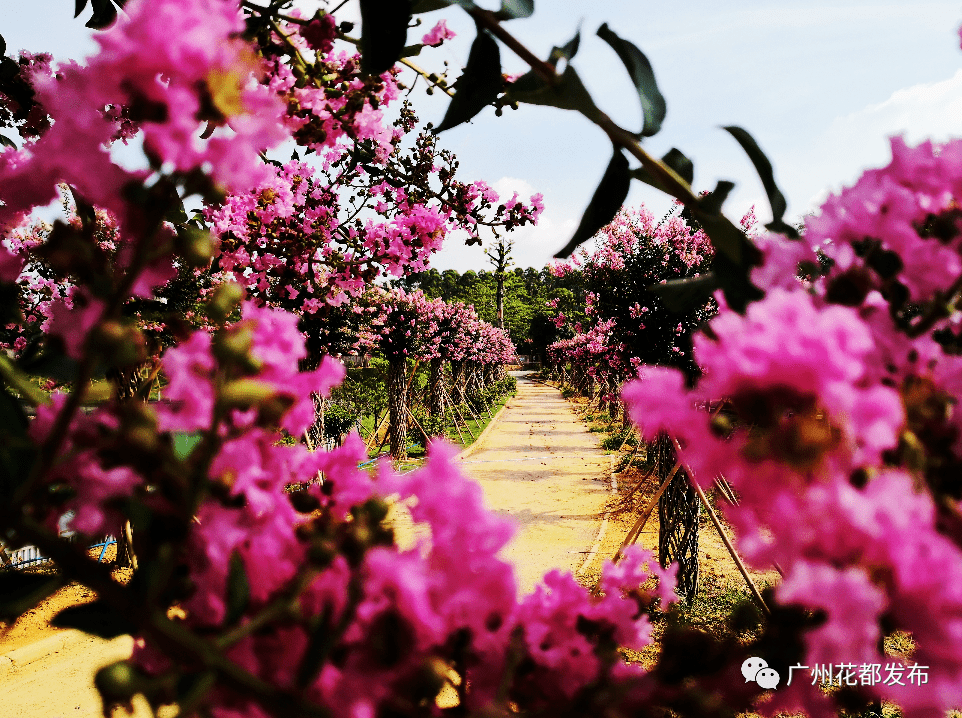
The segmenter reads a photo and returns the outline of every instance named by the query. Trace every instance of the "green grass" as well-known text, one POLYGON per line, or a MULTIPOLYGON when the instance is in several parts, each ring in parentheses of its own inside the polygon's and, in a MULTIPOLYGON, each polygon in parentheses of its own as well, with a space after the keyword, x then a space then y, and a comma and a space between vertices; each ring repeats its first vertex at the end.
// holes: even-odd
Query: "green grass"
POLYGON ((744 629, 745 624, 758 623, 761 619, 761 613, 745 590, 734 584, 727 582, 719 586, 716 581, 700 581, 697 593, 689 606, 682 601, 675 605, 673 620, 679 623, 702 628, 714 633, 720 632, 725 633, 732 632, 736 627, 729 625, 730 617, 739 613, 744 613, 739 622, 744 629))
MULTIPOLYGON (((495 402, 491 409, 491 418, 484 412, 477 412, 477 418, 472 418, 463 405, 459 407, 468 427, 459 420, 460 434, 453 420, 453 415, 451 411, 447 411, 447 421, 445 425, 445 439, 454 445, 464 448, 474 443, 500 409, 517 392, 511 392, 495 402)), ((408 432, 408 458, 417 460, 422 459, 426 453, 423 436, 417 427, 412 427, 408 432)), ((366 416, 362 422, 362 426, 368 434, 373 429, 375 418, 366 416)), ((378 456, 376 445, 369 452, 369 459, 378 456)), ((385 441, 381 456, 388 445, 389 441, 385 441)), ((380 429, 384 431, 384 422, 380 429)))

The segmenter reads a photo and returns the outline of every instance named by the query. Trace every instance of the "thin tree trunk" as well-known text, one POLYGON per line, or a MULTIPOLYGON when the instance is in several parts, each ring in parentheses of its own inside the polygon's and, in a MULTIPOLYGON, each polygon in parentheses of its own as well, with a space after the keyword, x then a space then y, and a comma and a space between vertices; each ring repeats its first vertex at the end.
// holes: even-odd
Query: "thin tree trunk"
POLYGON ((431 360, 430 367, 429 389, 428 402, 428 410, 432 417, 438 417, 443 415, 443 403, 442 394, 444 378, 444 361, 439 358, 431 360))
POLYGON ((452 382, 453 394, 452 398, 453 402, 460 405, 466 403, 465 392, 465 388, 466 378, 465 374, 466 368, 466 362, 462 361, 452 361, 452 382))
MULTIPOLYGON (((141 369, 149 365, 145 363, 119 369, 113 368, 108 370, 107 378, 113 381, 116 387, 116 397, 118 402, 123 403, 136 400, 142 379, 140 375, 141 369)), ((133 532, 131 523, 128 519, 122 525, 116 537, 116 563, 120 567, 137 569, 138 562, 133 548, 133 532)))
POLYGON ((407 458, 406 449, 408 413, 407 408, 407 388, 406 363, 403 357, 390 359, 388 370, 388 378, 387 385, 390 416, 390 452, 393 459, 397 461, 407 458))

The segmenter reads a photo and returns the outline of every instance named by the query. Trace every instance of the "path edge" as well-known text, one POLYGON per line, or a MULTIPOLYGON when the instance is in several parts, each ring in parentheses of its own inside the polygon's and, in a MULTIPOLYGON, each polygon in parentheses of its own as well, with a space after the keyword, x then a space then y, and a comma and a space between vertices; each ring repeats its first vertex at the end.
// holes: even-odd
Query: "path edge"
MULTIPOLYGON (((31 664, 44 659, 59 652, 72 649, 85 643, 95 642, 97 637, 72 629, 55 633, 31 643, 11 650, 0 655, 0 678, 7 678, 17 674, 31 664)), ((128 635, 122 635, 104 642, 119 644, 129 642, 132 650, 134 639, 128 635)))
MULTIPOLYGON (((594 561, 598 554, 607 529, 612 511, 609 503, 604 512, 595 541, 582 563, 573 574, 576 577, 582 576, 594 561)), ((612 497, 616 496, 618 491, 617 482, 617 473, 615 470, 615 455, 611 453, 608 472, 608 490, 612 497)))
POLYGON ((490 420, 485 428, 472 444, 465 448, 454 457, 454 461, 460 461, 470 456, 479 449, 482 441, 486 436, 499 421, 502 415, 507 408, 508 402, 515 398, 516 394, 506 401, 499 410, 490 420))

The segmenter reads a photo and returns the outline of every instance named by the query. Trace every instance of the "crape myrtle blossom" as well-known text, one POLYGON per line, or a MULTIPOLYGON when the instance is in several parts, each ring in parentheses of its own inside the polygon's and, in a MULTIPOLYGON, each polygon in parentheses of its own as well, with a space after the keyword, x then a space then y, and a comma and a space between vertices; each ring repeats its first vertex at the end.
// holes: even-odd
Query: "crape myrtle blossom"
MULTIPOLYGON (((479 224, 510 229, 538 220, 540 195, 533 196, 529 205, 520 202, 494 207, 499 198, 484 183, 464 184, 455 179, 451 155, 436 149, 434 136, 422 132, 408 158, 399 144, 405 133, 397 131, 379 168, 343 167, 344 147, 330 148, 323 154, 328 162, 336 161, 337 167, 319 170, 303 162, 292 161, 274 171, 272 177, 249 192, 230 195, 222 205, 207 207, 205 214, 219 243, 218 268, 229 272, 257 301, 316 314, 324 303, 336 305, 361 292, 375 279, 423 270, 452 230, 465 228, 476 238, 479 224), (374 172, 390 177, 375 182, 374 172), (358 206, 347 205, 349 195, 358 206)), ((414 117, 405 109, 405 118, 414 117)))
MULTIPOLYGON (((779 565, 785 576, 775 595, 780 604, 798 604, 816 612, 818 620, 805 631, 802 664, 893 662, 880 652, 880 639, 894 628, 909 632, 917 644, 911 662, 927 666, 928 682, 921 686, 879 684, 862 690, 899 704, 907 715, 936 715, 962 702, 962 590, 962 535, 958 530, 960 457, 958 322, 957 309, 944 310, 943 295, 962 275, 959 257, 962 144, 954 140, 938 148, 927 142, 913 149, 895 137, 891 165, 866 172, 854 185, 828 200, 799 243, 768 236, 758 239, 767 261, 751 277, 767 294, 740 316, 723 306, 707 333, 694 337, 695 359, 702 374, 691 388, 678 370, 644 365, 622 394, 632 417, 648 439, 666 431, 675 438, 692 479, 706 486, 723 474, 737 491, 741 503, 725 510, 738 533, 740 551, 758 568, 779 565)), ((764 712, 805 710, 813 716, 830 710, 828 698, 800 681, 763 704, 764 712)))
POLYGON ((439 46, 446 40, 453 39, 457 34, 448 28, 445 20, 442 19, 427 33, 423 37, 421 41, 423 45, 432 46, 439 46))
MULTIPOLYGON (((622 208, 613 220, 598 233, 596 248, 575 253, 570 260, 552 265, 556 276, 579 272, 583 278, 585 290, 585 316, 587 327, 574 327, 576 337, 558 341, 548 349, 553 362, 561 365, 570 364, 577 370, 613 389, 629 378, 639 363, 658 363, 691 368, 690 332, 712 312, 713 302, 679 317, 667 311, 658 297, 644 288, 664 281, 692 276, 707 268, 713 255, 711 243, 704 231, 692 229, 676 214, 677 208, 659 221, 644 207, 622 208)), ((743 225, 753 227, 753 214, 743 217, 743 225)), ((563 327, 566 319, 559 313, 555 319, 556 326, 563 327)))
MULTIPOLYGON (((333 715, 357 718, 392 712, 396 705, 430 706, 451 668, 459 672, 466 706, 483 708, 519 699, 553 712, 611 680, 643 677, 640 666, 623 664, 616 644, 638 649, 649 643, 648 611, 658 596, 638 587, 660 570, 644 571, 652 556, 631 551, 595 596, 568 576, 553 573, 537 593, 519 600, 512 568, 497 556, 513 531, 505 520, 483 509, 480 487, 465 481, 452 462, 453 449, 436 443, 423 470, 401 477, 383 467, 377 480, 358 468, 367 451, 355 434, 334 450, 312 452, 296 440, 314 419, 313 395, 326 396, 345 370, 329 357, 312 370, 298 314, 269 306, 279 300, 341 304, 374 277, 336 273, 356 256, 373 254, 391 270, 422 261, 454 226, 491 224, 508 229, 536 220, 542 201, 503 203, 488 186, 450 183, 454 158, 440 155, 426 135, 414 152, 445 189, 359 180, 385 220, 350 225, 332 214, 339 203, 326 178, 312 184, 310 170, 296 161, 275 172, 257 153, 289 134, 322 157, 318 174, 333 169, 348 151, 366 152, 351 182, 385 167, 399 139, 375 106, 394 98, 393 76, 359 79, 355 55, 328 56, 333 23, 321 17, 291 30, 290 45, 318 50, 344 89, 314 87, 271 52, 283 44, 273 29, 254 46, 241 37, 257 29, 227 0, 129 2, 124 17, 98 39, 102 50, 85 65, 63 64, 50 76, 34 72, 38 102, 52 124, 22 150, 0 154, 1 223, 12 228, 65 181, 77 200, 77 219, 6 243, 2 281, 25 282, 20 299, 35 298, 33 316, 50 315, 42 331, 59 337, 78 368, 74 395, 55 395, 23 432, 37 462, 27 502, 3 509, 3 518, 37 533, 38 518, 51 526, 62 508, 75 511, 70 527, 87 536, 109 533, 132 515, 140 569, 159 583, 117 585, 80 551, 63 571, 92 585, 106 580, 105 603, 137 624, 133 666, 151 703, 187 703, 182 686, 216 684, 196 695, 196 711, 218 717, 286 715, 290 697, 317 702, 333 715), (212 248, 222 273, 259 274, 245 302, 238 287, 222 282, 199 304, 195 295, 177 297, 207 316, 172 319, 174 342, 158 360, 164 381, 160 401, 146 403, 114 396, 88 414, 77 409, 88 371, 103 359, 111 371, 131 368, 105 350, 109 333, 118 349, 144 351, 143 331, 122 315, 132 298, 158 302, 174 269, 205 273, 205 261, 187 264, 185 235, 207 241, 200 223, 169 225, 182 199, 165 192, 196 180, 232 192, 207 211, 221 245, 212 248), (385 518, 390 494, 410 504, 414 520, 429 527, 430 540, 401 551, 385 518), (112 163, 107 146, 137 127, 156 175, 126 171, 112 163), (359 243, 339 255, 327 245, 301 253, 275 250, 272 233, 323 236, 323 229, 359 243), (52 269, 52 279, 24 281, 30 266, 52 269), (311 272, 334 277, 310 296, 311 272), (196 651, 216 652, 214 675, 196 651), (172 604, 182 607, 183 617, 167 618, 172 604), (191 332, 186 318, 208 325, 191 332), (226 678, 248 671, 247 683, 226 678), (198 441, 185 450, 184 434, 198 441)), ((468 362, 495 363, 514 355, 506 334, 476 320, 473 310, 397 295, 383 298, 393 323, 379 327, 398 355, 413 347, 433 356, 451 338, 451 353, 468 362)), ((670 596, 673 581, 664 575, 657 593, 670 596)), ((106 708, 131 697, 104 693, 106 708)), ((110 684, 110 667, 97 682, 110 684)))
POLYGON ((428 298, 421 290, 409 292, 399 288, 388 290, 371 289, 357 302, 359 315, 363 317, 359 323, 351 350, 355 355, 377 350, 390 359, 410 357, 423 362, 439 358, 449 361, 469 361, 484 365, 501 365, 509 363, 515 358, 514 345, 504 331, 480 319, 473 307, 460 303, 428 298))
MULTIPOLYGON (((655 597, 638 588, 651 576, 661 576, 658 596, 670 597, 674 580, 659 570, 642 568, 654 560, 649 552, 633 548, 619 565, 605 570, 602 595, 593 597, 569 575, 553 572, 534 593, 519 600, 513 568, 497 555, 514 532, 510 522, 484 509, 480 487, 463 479, 452 463, 454 448, 433 443, 424 469, 402 476, 383 466, 376 482, 356 467, 367 453, 356 435, 332 452, 310 452, 302 445, 279 445, 271 422, 299 430, 297 401, 273 406, 271 393, 260 393, 250 406, 236 405, 217 428, 218 448, 210 468, 211 480, 222 488, 203 501, 190 528, 188 563, 194 590, 184 603, 189 627, 221 625, 228 609, 231 557, 239 558, 249 579, 251 616, 293 581, 301 580, 300 619, 275 631, 251 633, 230 647, 228 657, 264 680, 287 686, 311 639, 311 620, 319 619, 342 625, 335 638, 341 660, 325 664, 304 690, 339 716, 374 714, 432 662, 452 659, 453 636, 468 640, 458 650, 470 689, 466 699, 480 708, 493 700, 521 636, 521 650, 531 663, 540 702, 547 706, 567 701, 609 669, 621 678, 644 675, 639 665, 606 668, 596 650, 601 635, 610 635, 621 645, 639 650, 650 642, 650 626, 642 610, 655 597), (401 551, 377 520, 364 529, 372 538, 367 548, 358 534, 344 554, 335 550, 380 504, 373 492, 411 501, 411 518, 430 529, 417 546, 401 551), (323 508, 323 515, 298 512, 289 492, 293 484, 323 508), (324 484, 305 483, 320 470, 324 484), (397 653, 385 656, 385 640, 397 653)), ((344 372, 332 363, 315 372, 290 371, 288 358, 303 355, 304 345, 292 315, 247 304, 241 320, 214 337, 214 345, 248 346, 254 365, 232 358, 226 369, 206 333, 199 333, 163 357, 170 380, 167 403, 156 410, 162 427, 176 415, 178 427, 206 430, 218 424, 208 408, 237 398, 230 388, 240 377, 218 386, 201 378, 230 376, 246 366, 260 366, 245 378, 277 391, 300 384, 297 394, 324 393, 344 372)), ((216 689, 210 700, 214 716, 240 716, 258 710, 253 702, 227 689, 216 689)), ((147 644, 140 643, 133 658, 149 674, 169 669, 169 661, 147 644)), ((101 479, 102 493, 131 491, 124 479, 101 479)), ((93 497, 77 508, 79 517, 99 505, 93 497)))
MULTIPOLYGON (((962 209, 958 204, 962 191, 962 140, 954 140, 938 147, 928 141, 910 149, 899 136, 891 139, 892 161, 887 167, 868 171, 851 187, 828 199, 819 215, 806 221, 806 239, 817 246, 836 263, 828 277, 829 283, 842 276, 864 291, 898 282, 905 286, 912 300, 925 300, 937 291, 946 291, 962 270, 962 209)), ((857 294, 851 301, 859 301, 857 294)))
POLYGON ((183 173, 208 165, 215 181, 228 188, 245 189, 263 178, 265 168, 257 159, 257 152, 277 144, 287 136, 280 121, 284 107, 257 79, 262 70, 249 46, 236 36, 244 30, 244 21, 237 5, 226 0, 161 0, 157 2, 131 0, 112 29, 95 37, 101 48, 84 66, 72 62, 60 65, 52 76, 36 71, 31 77, 38 103, 50 116, 52 125, 20 150, 6 149, 0 156, 0 194, 4 199, 0 221, 6 227, 18 225, 32 208, 45 205, 55 198, 57 182, 65 182, 76 188, 86 201, 125 217, 122 187, 129 182, 144 180, 146 173, 125 171, 111 161, 108 147, 118 128, 104 108, 124 106, 139 125, 147 154, 183 173), (227 128, 206 139, 198 139, 207 125, 227 128))
MULTIPOLYGON (((597 594, 581 588, 571 577, 552 572, 533 594, 518 599, 512 569, 497 556, 512 532, 503 519, 484 510, 479 488, 460 477, 449 448, 434 444, 424 467, 408 475, 358 470, 367 453, 356 435, 335 450, 310 452, 297 440, 313 417, 312 394, 324 396, 344 371, 330 359, 310 371, 303 322, 327 306, 345 306, 374 276, 341 268, 376 252, 378 267, 419 261, 450 227, 495 222, 507 229, 535 219, 541 203, 498 202, 487 185, 444 183, 453 165, 423 136, 407 159, 433 183, 419 185, 390 163, 412 116, 386 128, 380 107, 398 97, 394 73, 363 77, 354 52, 336 52, 333 18, 274 17, 275 8, 217 0, 132 0, 87 66, 66 63, 47 73, 41 60, 22 76, 35 85, 38 114, 22 124, 33 136, 22 149, 0 153, 0 225, 15 228, 65 180, 77 198, 79 226, 63 224, 2 263, 2 282, 17 281, 42 254, 54 269, 50 285, 28 285, 51 318, 47 327, 77 360, 75 393, 37 399, 37 417, 0 426, 35 467, 0 512, 3 533, 52 549, 66 578, 83 580, 101 595, 102 607, 133 622, 138 643, 133 662, 99 673, 107 710, 142 691, 154 707, 171 703, 220 718, 328 712, 337 718, 440 713, 434 701, 445 682, 457 683, 461 712, 563 715, 579 709, 618 716, 664 711, 661 696, 685 694, 670 706, 718 707, 754 688, 731 683, 738 673, 671 678, 671 665, 650 674, 622 660, 619 645, 639 650, 650 641, 650 608, 671 595, 672 578, 639 549, 603 572, 597 594), (145 350, 142 329, 127 333, 120 321, 130 299, 154 300, 193 247, 164 220, 180 210, 180 192, 201 194, 215 212, 215 186, 238 197, 213 248, 235 272, 258 274, 243 305, 229 283, 215 288, 203 310, 211 331, 195 332, 182 321, 160 365, 166 382, 160 403, 113 399, 85 414, 79 401, 101 360, 112 370, 128 368, 106 349, 145 350), (80 533, 104 533, 133 516, 140 568, 127 586, 55 536, 52 524, 66 507, 80 533), (319 158, 312 187, 294 164, 275 172, 257 153, 290 135, 319 158), (106 147, 136 130, 143 138, 152 172, 131 172, 112 163, 106 147), (426 530, 416 547, 398 548, 383 496, 396 496, 426 530), (278 251, 273 233, 321 235, 322 245, 278 251), (355 190, 371 214, 324 216, 355 190), (101 248, 94 213, 112 217, 119 235, 101 248), (326 253, 324 227, 348 244, 326 253), (186 432, 199 441, 188 450, 179 441, 186 432), (656 593, 641 585, 662 578, 656 593)), ((626 394, 636 419, 676 434, 696 481, 727 473, 743 500, 731 516, 750 561, 778 561, 786 576, 775 597, 810 612, 796 659, 812 662, 846 650, 853 659, 884 661, 876 641, 894 626, 912 632, 930 681, 919 687, 874 686, 866 693, 898 700, 907 716, 934 715, 961 704, 959 434, 957 423, 959 318, 940 295, 955 284, 921 277, 927 258, 891 254, 956 249, 958 192, 952 145, 946 151, 898 149, 898 161, 855 192, 837 197, 812 235, 823 256, 798 251, 780 265, 809 273, 798 287, 780 277, 755 278, 769 294, 742 318, 722 307, 709 338, 682 346, 686 323, 664 321, 669 344, 703 367, 702 376, 653 367, 626 394), (847 224, 851 215, 865 219, 865 234, 847 224), (713 418, 694 403, 722 408, 713 418)), ((427 314, 425 352, 442 354, 443 337, 453 337, 452 361, 483 361, 479 340, 496 334, 481 326, 454 327, 470 310, 435 307, 409 296, 392 304, 396 357, 420 341, 410 305, 427 314)), ((590 353, 631 350, 622 333, 648 330, 656 306, 635 295, 609 317, 603 286, 590 289, 593 320, 583 339, 590 353)), ((708 252, 691 233, 650 244, 644 257, 670 276, 689 276, 708 252)), ((755 709, 824 711, 831 701, 800 681, 755 709)), ((22 367, 4 365, 4 405, 17 409, 9 390, 22 367)), ((630 267, 635 249, 610 254, 611 276, 630 267)), ((627 234, 612 237, 611 249, 635 247, 627 234)), ((491 354, 504 357, 510 346, 499 337, 491 354)), ((198 220, 188 234, 207 244, 198 220)), ((18 385, 19 399, 34 393, 26 380, 18 385)))

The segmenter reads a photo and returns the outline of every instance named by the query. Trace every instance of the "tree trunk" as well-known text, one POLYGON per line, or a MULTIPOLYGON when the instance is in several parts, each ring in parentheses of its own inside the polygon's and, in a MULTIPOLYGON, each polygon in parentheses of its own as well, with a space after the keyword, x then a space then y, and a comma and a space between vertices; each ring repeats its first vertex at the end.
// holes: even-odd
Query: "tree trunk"
POLYGON ((444 361, 439 358, 431 360, 430 365, 428 407, 429 412, 434 418, 443 415, 443 401, 444 361))
POLYGON ((406 459, 407 420, 407 402, 406 361, 402 356, 390 360, 388 370, 387 390, 390 415, 390 450, 392 458, 397 461, 406 459))
POLYGON ((466 403, 466 398, 465 394, 466 388, 466 362, 462 361, 452 361, 453 387, 453 402, 458 405, 466 403))
POLYGON ((504 276, 504 269, 495 272, 496 282, 496 300, 497 326, 503 330, 505 326, 504 319, 504 301, 505 297, 504 276))
MULTIPOLYGON (((137 400, 137 392, 142 381, 141 370, 150 363, 145 363, 126 367, 121 369, 115 368, 108 369, 106 376, 109 380, 113 381, 116 387, 116 397, 118 402, 123 403, 137 400)), ((120 528, 116 537, 116 562, 119 567, 137 569, 138 564, 137 559, 133 546, 133 531, 131 523, 128 519, 120 528)))

